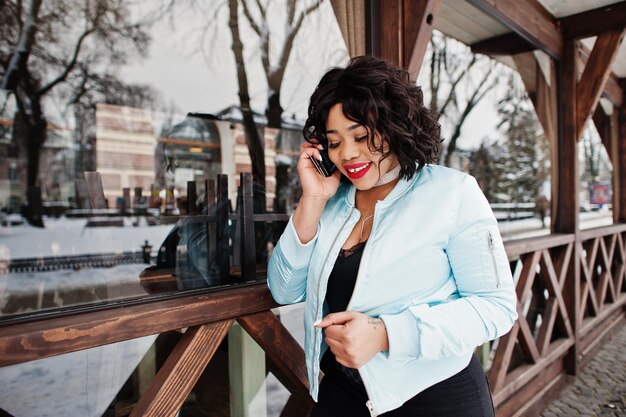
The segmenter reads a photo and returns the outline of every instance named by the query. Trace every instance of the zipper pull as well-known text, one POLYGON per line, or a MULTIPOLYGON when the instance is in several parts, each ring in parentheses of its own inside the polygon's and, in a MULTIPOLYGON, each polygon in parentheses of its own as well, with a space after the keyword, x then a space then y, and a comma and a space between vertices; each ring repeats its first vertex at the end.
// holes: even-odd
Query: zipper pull
POLYGON ((370 416, 372 417, 376 417, 378 416, 375 411, 372 403, 369 399, 366 403, 366 405, 370 413, 370 416))
POLYGON ((491 231, 488 231, 489 249, 491 253, 491 255, 496 281, 496 287, 499 288, 501 284, 500 276, 498 270, 497 264, 495 256, 495 245, 493 236, 491 231))

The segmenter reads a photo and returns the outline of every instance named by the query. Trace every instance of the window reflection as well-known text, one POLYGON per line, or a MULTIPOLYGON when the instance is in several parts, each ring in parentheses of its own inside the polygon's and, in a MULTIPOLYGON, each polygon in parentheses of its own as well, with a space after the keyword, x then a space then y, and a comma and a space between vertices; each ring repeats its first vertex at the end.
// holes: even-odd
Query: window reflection
MULTIPOLYGON (((218 115, 195 113, 181 116, 110 104, 97 104, 95 115, 96 124, 91 156, 66 147, 50 149, 54 182, 41 192, 44 229, 27 225, 6 199, 2 247, 5 272, 1 311, 4 316, 75 305, 230 284, 238 280, 241 251, 241 187, 239 174, 251 170, 240 114, 236 108, 227 108, 218 115), (94 171, 85 171, 72 181, 68 180, 73 171, 73 159, 67 154, 94 161, 94 171), (227 189, 218 197, 218 173, 227 173, 227 189)), ((260 190, 265 199, 265 210, 275 213, 291 213, 299 196, 296 168, 301 137, 301 126, 296 120, 285 121, 282 129, 264 128, 264 115, 256 114, 256 121, 264 138, 267 163, 266 189, 260 190)), ((259 225, 256 229, 257 261, 262 276, 264 263, 284 224, 259 225)))

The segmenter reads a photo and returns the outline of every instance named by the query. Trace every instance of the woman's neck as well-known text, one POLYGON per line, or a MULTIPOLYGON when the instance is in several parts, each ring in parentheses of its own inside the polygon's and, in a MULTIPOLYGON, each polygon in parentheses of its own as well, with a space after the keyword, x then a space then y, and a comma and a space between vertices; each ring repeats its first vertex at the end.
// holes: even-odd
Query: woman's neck
POLYGON ((357 208, 362 212, 373 212, 376 202, 385 199, 387 195, 391 192, 400 179, 398 179, 383 185, 365 190, 356 190, 355 203, 357 208))

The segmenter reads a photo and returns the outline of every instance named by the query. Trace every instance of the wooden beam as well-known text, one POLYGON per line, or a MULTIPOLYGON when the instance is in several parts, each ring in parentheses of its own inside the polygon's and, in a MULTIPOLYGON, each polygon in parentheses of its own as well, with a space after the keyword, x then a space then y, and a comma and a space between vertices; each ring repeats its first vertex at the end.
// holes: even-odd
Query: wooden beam
POLYGON ((538 0, 468 0, 468 2, 494 18, 517 34, 535 47, 544 51, 554 58, 558 59, 562 56, 563 46, 562 37, 556 19, 540 4, 538 0))
POLYGON ((602 106, 596 106, 592 119, 607 153, 613 162, 613 156, 611 152, 611 116, 607 115, 603 110, 602 106))
MULTIPOLYGON (((621 106, 624 97, 623 88, 620 84, 618 78, 615 73, 611 72, 606 82, 602 95, 610 101, 616 106, 621 106)), ((579 57, 580 61, 579 69, 584 68, 588 61, 591 54, 591 49, 580 42, 579 47, 579 57)))
POLYGON ((231 326, 234 320, 230 319, 215 323, 194 327, 187 330, 166 360, 147 390, 141 397, 129 417, 137 417, 141 416, 156 417, 176 416, 183 403, 186 399, 231 326))
MULTIPOLYGON (((498 36, 481 41, 471 45, 472 52, 493 56, 502 55, 518 55, 538 49, 516 33, 509 33, 507 34, 498 36)), ((624 95, 623 90, 619 83, 616 75, 611 72, 606 82, 602 95, 618 107, 622 105, 624 95)), ((580 51, 581 69, 585 65, 592 50, 581 44, 580 51)), ((557 58, 560 60, 561 56, 557 58)))
MULTIPOLYGON (((563 59, 560 64, 559 73, 559 120, 558 151, 552 158, 557 163, 556 194, 552 199, 553 207, 551 228, 553 233, 566 233, 573 234, 577 238, 579 231, 579 211, 578 144, 577 92, 577 68, 578 64, 577 55, 579 42, 575 40, 566 40, 564 47, 563 59)), ((575 375, 579 372, 578 355, 580 320, 579 314, 580 284, 580 265, 578 253, 578 245, 574 245, 567 276, 563 296, 572 325, 574 342, 565 360, 565 368, 569 374, 575 375)))
POLYGON ((376 0, 372 0, 372 8, 371 23, 377 30, 378 36, 373 39, 372 52, 377 56, 393 64, 402 66, 402 28, 403 0, 390 0, 384 1, 376 0))
POLYGON ((621 107, 624 102, 624 94, 623 89, 620 85, 618 80, 615 74, 611 73, 607 79, 603 93, 603 96, 613 103, 614 106, 621 107))
POLYGON ((412 81, 417 78, 433 29, 433 23, 440 6, 441 0, 370 0, 370 19, 369 36, 372 40, 371 53, 391 63, 402 67, 408 70, 412 81))
MULTIPOLYGON (((559 127, 558 123, 558 86, 555 60, 550 60, 549 66, 550 70, 546 80, 537 62, 536 79, 537 91, 535 95, 535 106, 536 112, 544 131, 544 133, 548 141, 551 155, 558 153, 558 131, 559 127)), ((553 181, 551 184, 551 195, 559 194, 553 181)), ((551 174, 553 179, 557 174, 556 167, 551 167, 551 174)))
POLYGON ((622 1, 613 4, 561 18, 559 22, 564 39, 578 38, 579 39, 598 35, 606 31, 623 30, 626 26, 626 1, 622 1))
POLYGON ((239 317, 237 321, 265 352, 278 371, 277 376, 281 382, 292 393, 308 397, 308 382, 304 350, 270 310, 252 315, 239 317))
POLYGON ((577 88, 578 97, 577 102, 577 139, 580 139, 584 130, 586 122, 593 113, 611 71, 611 67, 624 36, 624 29, 606 32, 598 36, 592 50, 577 88))
POLYGON ((240 173, 241 212, 241 216, 240 220, 241 224, 241 243, 240 248, 241 278, 242 282, 255 280, 256 256, 255 229, 254 218, 253 185, 252 174, 249 172, 240 173))
MULTIPOLYGON (((616 194, 619 207, 617 211, 614 207, 614 219, 616 223, 626 223, 626 104, 623 104, 620 108, 616 109, 618 112, 619 127, 617 144, 615 152, 615 161, 613 167, 614 171, 621 180, 618 187, 613 188, 616 194)), ((625 96, 624 102, 626 103, 626 98, 625 96)))
POLYGON ((474 43, 470 47, 473 53, 478 54, 482 54, 491 56, 498 55, 514 55, 532 51, 538 48, 529 42, 515 33, 506 33, 508 34, 501 35, 474 43))
POLYGON ((403 57, 402 61, 409 73, 411 80, 415 81, 419 73, 427 47, 430 41, 432 33, 434 20, 439 10, 441 0, 421 0, 417 1, 405 0, 403 7, 403 57))
POLYGON ((531 100, 536 107, 537 90, 538 88, 537 81, 541 74, 536 57, 535 57, 533 52, 527 52, 525 53, 518 54, 511 56, 515 66, 515 69, 518 73, 531 100))
POLYGON ((103 310, 77 314, 65 317, 46 319, 28 323, 19 323, 2 327, 0 334, 0 367, 85 349, 102 345, 202 324, 213 322, 270 309, 277 306, 270 293, 265 282, 200 294, 122 307, 111 307, 103 310))

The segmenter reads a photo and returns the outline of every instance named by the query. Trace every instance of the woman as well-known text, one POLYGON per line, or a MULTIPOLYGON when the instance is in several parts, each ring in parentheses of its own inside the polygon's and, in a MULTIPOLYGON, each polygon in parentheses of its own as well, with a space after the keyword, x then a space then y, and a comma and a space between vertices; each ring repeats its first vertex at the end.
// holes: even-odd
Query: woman
POLYGON ((268 268, 268 284, 275 300, 283 304, 306 301, 304 314, 306 358, 311 395, 316 402, 311 416, 493 416, 493 407, 485 375, 473 352, 474 348, 509 331, 517 317, 514 285, 496 221, 474 178, 458 171, 435 165, 440 141, 437 119, 424 107, 421 89, 410 83, 406 72, 374 57, 357 57, 344 69, 334 68, 324 75, 312 96, 304 131, 307 142, 303 144, 297 170, 303 190, 301 199, 273 253, 268 268), (337 171, 327 177, 319 174, 311 159, 321 160, 325 148, 337 171), (320 367, 325 376, 318 385, 320 367))

